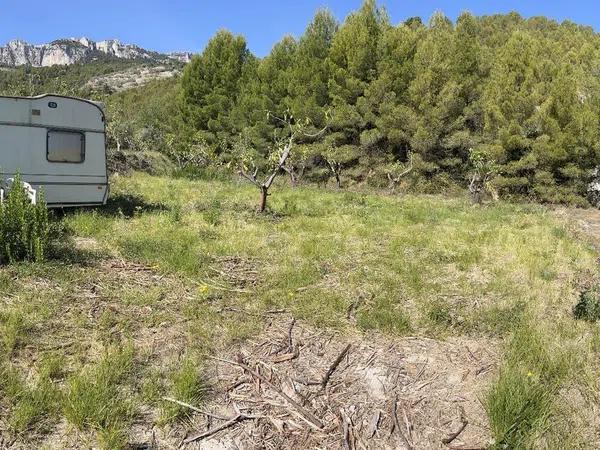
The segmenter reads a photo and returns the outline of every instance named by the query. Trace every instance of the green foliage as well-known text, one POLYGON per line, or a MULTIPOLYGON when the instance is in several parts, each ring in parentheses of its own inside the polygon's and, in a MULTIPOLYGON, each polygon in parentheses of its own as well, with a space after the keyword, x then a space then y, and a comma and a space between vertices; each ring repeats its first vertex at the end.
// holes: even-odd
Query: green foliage
POLYGON ((102 56, 101 60, 84 62, 71 65, 57 65, 48 67, 36 68, 25 66, 12 69, 0 70, 0 95, 31 96, 47 93, 53 93, 65 95, 86 97, 91 96, 100 97, 111 92, 93 92, 87 83, 92 77, 107 75, 121 71, 140 65, 140 61, 126 60, 102 56))
POLYGON ((591 322, 597 322, 600 318, 600 294, 597 289, 592 289, 581 292, 580 294, 578 303, 574 306, 573 311, 574 316, 576 319, 585 320, 591 322))
POLYGON ((237 127, 232 113, 239 97, 243 82, 250 82, 256 69, 256 61, 247 48, 245 39, 240 36, 235 36, 227 31, 219 31, 216 36, 211 39, 203 53, 194 57, 191 62, 187 65, 181 80, 181 108, 186 125, 194 129, 203 131, 207 141, 222 148, 227 145, 227 137, 242 129, 237 127))
POLYGON ((226 163, 238 157, 232 144, 241 129, 247 130, 248 138, 258 154, 267 156, 270 138, 279 125, 263 121, 265 109, 278 114, 290 108, 297 117, 308 117, 317 127, 324 123, 326 110, 332 112, 328 136, 323 137, 322 151, 313 156, 307 171, 323 172, 322 159, 344 169, 344 176, 360 182, 370 178, 373 169, 383 172, 389 163, 407 164, 409 154, 414 156, 414 170, 411 174, 412 187, 441 190, 457 184, 465 187, 472 176, 471 148, 491 150, 497 175, 495 185, 499 194, 512 197, 521 196, 545 202, 585 205, 586 187, 600 154, 600 82, 596 76, 599 51, 595 34, 587 28, 540 18, 525 20, 515 13, 480 18, 464 12, 454 23, 441 13, 434 14, 427 25, 416 18, 392 27, 386 13, 374 0, 366 0, 358 11, 350 14, 340 26, 328 11, 319 11, 298 41, 286 35, 262 61, 250 56, 243 39, 221 30, 197 59, 188 67, 182 81, 182 107, 186 126, 203 136, 207 145, 218 149, 211 159, 226 163))
POLYGON ((47 369, 42 367, 39 376, 29 383, 12 364, 0 362, 0 399, 6 398, 10 406, 10 412, 8 422, 11 431, 16 434, 23 433, 31 433, 34 427, 42 431, 52 422, 52 418, 58 413, 61 399, 60 393, 57 387, 53 382, 47 369))
MULTIPOLYGON (((298 39, 285 35, 262 60, 250 53, 244 38, 221 29, 185 68, 183 75, 116 94, 89 91, 89 78, 125 70, 141 62, 105 59, 84 64, 37 69, 25 68, 0 71, 0 93, 26 95, 50 92, 93 97, 107 102, 108 146, 114 149, 163 152, 175 161, 183 173, 232 167, 241 158, 236 142, 242 131, 256 154, 253 159, 258 168, 266 165, 274 134, 281 133, 283 124, 264 120, 267 110, 280 117, 289 109, 297 118, 308 118, 317 130, 329 124, 328 133, 316 142, 298 140, 298 150, 305 144, 314 145, 309 156, 292 157, 294 170, 306 170, 305 179, 324 182, 331 171, 331 153, 344 154, 344 161, 335 160, 337 184, 367 183, 383 187, 389 167, 405 165, 412 154, 414 165, 407 188, 429 192, 467 187, 473 174, 469 149, 486 149, 495 163, 494 192, 503 197, 587 206, 587 187, 600 158, 600 48, 597 35, 590 28, 539 18, 524 19, 516 13, 479 17, 463 12, 454 23, 438 11, 427 21, 415 17, 392 26, 385 10, 374 0, 366 0, 340 24, 328 10, 319 10, 298 39)), ((289 177, 295 183, 296 173, 289 177)))
POLYGON ((548 345, 546 337, 528 323, 516 330, 510 343, 505 361, 497 381, 489 392, 486 405, 491 426, 496 441, 494 449, 515 448, 536 448, 534 439, 547 425, 553 410, 553 402, 564 378, 569 372, 569 359, 565 352, 557 349, 551 350, 548 345))
POLYGON ((42 261, 46 255, 49 237, 49 221, 47 208, 43 197, 43 193, 39 192, 37 204, 33 205, 28 198, 26 193, 22 187, 22 177, 17 174, 14 179, 13 186, 8 193, 4 202, 0 206, 0 262, 14 262, 23 260, 42 261))

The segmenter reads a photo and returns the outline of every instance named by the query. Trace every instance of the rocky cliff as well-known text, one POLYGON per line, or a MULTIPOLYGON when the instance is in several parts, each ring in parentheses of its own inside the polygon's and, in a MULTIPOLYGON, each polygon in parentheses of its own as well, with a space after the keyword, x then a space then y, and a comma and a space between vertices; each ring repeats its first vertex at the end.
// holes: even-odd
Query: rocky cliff
POLYGON ((84 37, 79 39, 74 38, 57 40, 47 44, 33 45, 21 40, 12 40, 5 46, 0 48, 0 66, 17 67, 15 66, 29 65, 35 67, 43 67, 57 65, 67 65, 110 57, 124 59, 136 59, 151 60, 159 62, 171 59, 187 62, 191 59, 191 54, 186 52, 180 52, 168 54, 162 54, 144 49, 132 44, 124 44, 117 40, 107 40, 96 42, 84 37))

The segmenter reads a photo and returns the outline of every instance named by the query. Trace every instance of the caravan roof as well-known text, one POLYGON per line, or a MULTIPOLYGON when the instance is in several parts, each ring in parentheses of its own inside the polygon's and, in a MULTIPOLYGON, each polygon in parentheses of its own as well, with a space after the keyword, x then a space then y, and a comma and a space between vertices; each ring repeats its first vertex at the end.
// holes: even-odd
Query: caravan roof
POLYGON ((105 114, 100 104, 84 99, 54 94, 44 94, 39 96, 29 97, 7 96, 0 96, 0 101, 3 107, 0 108, 0 123, 6 124, 38 126, 49 126, 58 128, 81 129, 93 131, 104 131, 105 121, 105 114), (69 105, 65 108, 65 103, 69 105))

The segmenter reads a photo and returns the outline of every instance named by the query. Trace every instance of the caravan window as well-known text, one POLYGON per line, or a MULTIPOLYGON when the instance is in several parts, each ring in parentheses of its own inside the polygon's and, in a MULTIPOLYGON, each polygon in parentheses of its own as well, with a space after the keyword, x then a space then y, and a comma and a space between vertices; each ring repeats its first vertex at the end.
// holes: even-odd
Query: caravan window
POLYGON ((50 162, 73 163, 82 163, 85 158, 85 134, 80 132, 49 130, 47 134, 47 158, 50 162))

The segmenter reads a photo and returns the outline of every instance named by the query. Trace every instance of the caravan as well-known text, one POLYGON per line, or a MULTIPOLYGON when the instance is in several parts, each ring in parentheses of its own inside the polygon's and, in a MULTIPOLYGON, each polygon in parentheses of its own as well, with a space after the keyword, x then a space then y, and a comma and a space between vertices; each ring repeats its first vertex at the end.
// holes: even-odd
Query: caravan
POLYGON ((63 96, 45 94, 37 97, 0 97, 0 185, 5 185, 18 173, 22 174, 23 181, 30 184, 36 191, 43 190, 48 207, 87 206, 105 204, 108 196, 108 178, 106 160, 105 116, 99 104, 81 99, 63 96))

